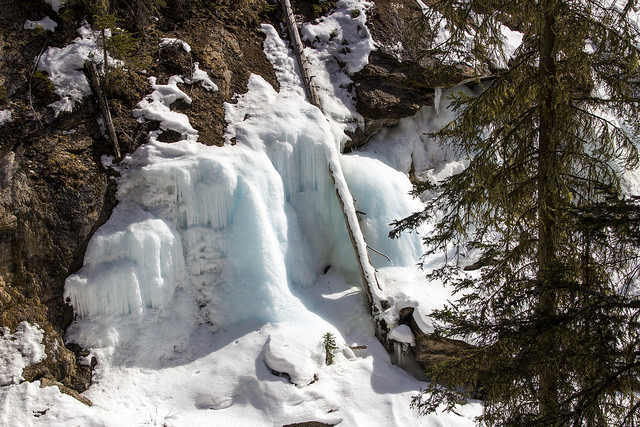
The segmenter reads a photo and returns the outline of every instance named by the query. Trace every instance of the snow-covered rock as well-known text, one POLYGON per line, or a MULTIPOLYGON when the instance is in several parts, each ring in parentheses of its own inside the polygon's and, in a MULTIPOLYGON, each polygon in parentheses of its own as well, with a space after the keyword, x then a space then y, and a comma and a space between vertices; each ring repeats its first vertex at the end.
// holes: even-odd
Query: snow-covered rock
POLYGON ((9 329, 5 327, 0 327, 0 386, 6 386, 12 384, 17 384, 24 380, 22 373, 23 369, 27 366, 35 364, 41 361, 46 357, 45 348, 42 342, 44 334, 38 325, 32 325, 24 321, 18 324, 15 332, 11 334, 9 329))
POLYGON ((277 373, 286 374, 292 383, 298 386, 307 386, 318 379, 317 373, 324 362, 324 354, 320 336, 316 337, 291 325, 287 329, 279 324, 279 329, 270 335, 264 347, 264 361, 269 368, 277 373))
POLYGON ((1 126, 12 121, 12 114, 11 110, 7 109, 0 111, 0 126, 1 126))
POLYGON ((33 21, 29 20, 25 21, 23 28, 30 30, 34 30, 40 28, 46 31, 54 32, 58 24, 54 21, 48 16, 38 21, 33 21))

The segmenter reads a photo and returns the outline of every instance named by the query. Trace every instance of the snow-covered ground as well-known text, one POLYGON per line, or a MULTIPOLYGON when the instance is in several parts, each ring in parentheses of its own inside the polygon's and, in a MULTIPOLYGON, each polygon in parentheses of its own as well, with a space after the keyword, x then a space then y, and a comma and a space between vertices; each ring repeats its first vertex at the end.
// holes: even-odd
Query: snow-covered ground
MULTIPOLYGON (((305 101, 293 56, 273 28, 264 25, 266 55, 273 63, 282 90, 278 93, 259 76, 250 76, 248 93, 237 97, 237 103, 225 105, 228 127, 225 147, 209 147, 199 144, 187 121, 179 120, 185 139, 172 145, 153 139, 122 162, 117 195, 119 203, 109 221, 97 231, 88 246, 83 268, 67 279, 65 298, 69 298, 78 317, 65 338, 88 349, 98 361, 90 389, 83 394, 94 402, 90 408, 52 388, 39 389, 37 383, 20 383, 16 367, 0 392, 0 425, 79 425, 88 426, 169 425, 235 425, 276 426, 297 422, 316 421, 347 426, 440 425, 470 425, 482 409, 477 402, 461 407, 458 413, 420 417, 409 407, 411 399, 425 384, 396 366, 376 338, 344 221, 328 171, 329 162, 346 179, 360 215, 360 224, 369 245, 389 256, 390 260, 371 252, 381 286, 376 297, 390 301, 392 307, 383 314, 393 329, 399 309, 414 306, 416 320, 428 331, 427 312, 445 302, 452 292, 440 284, 428 283, 416 265, 423 249, 418 235, 409 233, 398 240, 388 239, 389 223, 421 207, 407 193, 411 186, 405 172, 406 157, 416 152, 432 153, 432 165, 425 160, 423 173, 455 160, 430 148, 431 141, 420 139, 425 123, 441 123, 446 104, 431 108, 385 135, 392 141, 411 135, 411 149, 402 153, 376 142, 368 151, 340 157, 337 130, 358 119, 346 106, 349 97, 328 94, 323 100, 329 119, 305 101), (334 364, 326 365, 322 336, 329 332, 335 337, 334 364), (274 375, 273 371, 286 372, 289 378, 274 375)), ((37 362, 37 327, 23 326, 29 337, 24 346, 15 345, 16 335, 6 335, 2 350, 15 366, 37 362)), ((166 116, 171 129, 171 100, 164 95, 179 96, 175 78, 166 85, 154 84, 154 93, 138 106, 141 110, 166 116)), ((359 19, 356 25, 365 25, 362 16, 347 11, 366 6, 362 1, 339 1, 339 19, 359 19)), ((401 325, 391 333, 400 341, 412 343, 411 331, 401 325)), ((366 47, 370 42, 368 31, 359 30, 353 44, 366 47)), ((348 79, 345 73, 332 78, 348 79)))

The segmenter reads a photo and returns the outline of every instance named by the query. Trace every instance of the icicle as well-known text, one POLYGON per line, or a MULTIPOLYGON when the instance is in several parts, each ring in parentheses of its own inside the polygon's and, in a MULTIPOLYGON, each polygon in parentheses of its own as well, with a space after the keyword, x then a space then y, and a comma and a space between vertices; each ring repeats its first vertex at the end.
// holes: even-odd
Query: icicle
POLYGON ((440 103, 442 92, 442 87, 437 87, 435 88, 434 99, 434 105, 435 111, 438 116, 440 108, 440 103))

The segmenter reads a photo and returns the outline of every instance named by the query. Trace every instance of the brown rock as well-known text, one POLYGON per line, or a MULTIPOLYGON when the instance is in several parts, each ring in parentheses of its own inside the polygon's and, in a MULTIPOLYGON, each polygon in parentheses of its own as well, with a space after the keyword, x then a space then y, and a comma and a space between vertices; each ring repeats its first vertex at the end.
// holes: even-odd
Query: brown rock
POLYGON ((356 109, 365 118, 365 128, 352 136, 352 141, 344 148, 348 150, 363 144, 382 128, 397 124, 400 119, 414 115, 422 106, 433 105, 435 87, 448 88, 458 85, 474 74, 474 70, 461 65, 445 67, 435 67, 435 61, 424 54, 427 44, 427 40, 416 25, 422 13, 420 7, 414 0, 377 0, 367 14, 367 24, 375 41, 378 45, 378 49, 370 54, 368 65, 352 77, 356 85, 356 109))

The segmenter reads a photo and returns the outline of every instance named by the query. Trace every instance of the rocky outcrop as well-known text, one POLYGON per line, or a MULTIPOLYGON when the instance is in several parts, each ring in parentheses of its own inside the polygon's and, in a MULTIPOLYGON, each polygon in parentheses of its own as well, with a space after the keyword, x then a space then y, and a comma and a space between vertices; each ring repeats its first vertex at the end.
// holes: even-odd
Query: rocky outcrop
POLYGON ((401 119, 415 114, 422 106, 433 105, 435 88, 446 88, 456 86, 474 75, 474 70, 463 65, 437 66, 433 59, 423 54, 428 46, 428 34, 424 33, 419 23, 422 12, 420 5, 414 0, 377 0, 374 5, 367 13, 367 24, 379 48, 370 54, 368 66, 352 77, 356 87, 356 109, 365 119, 365 129, 359 129, 352 137, 352 141, 344 148, 348 150, 363 144, 383 127, 395 125, 401 119))
POLYGON ((401 62, 391 54, 382 51, 373 52, 369 57, 369 64, 353 78, 356 83, 356 109, 365 119, 365 128, 361 134, 354 135, 353 145, 360 145, 384 127, 395 125, 400 119, 416 114, 422 106, 433 104, 435 90, 433 85, 423 77, 419 66, 410 62, 401 62))

